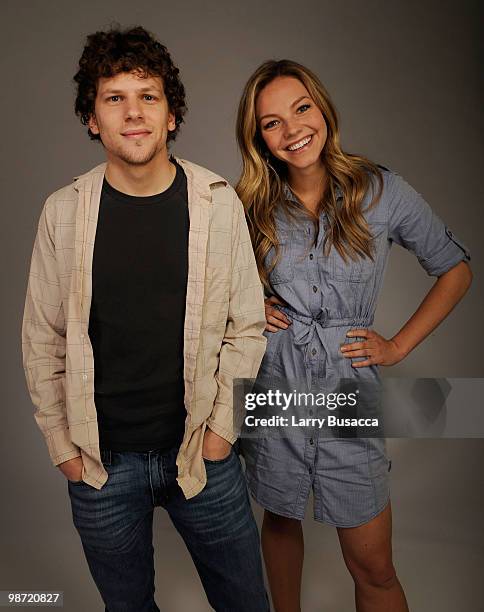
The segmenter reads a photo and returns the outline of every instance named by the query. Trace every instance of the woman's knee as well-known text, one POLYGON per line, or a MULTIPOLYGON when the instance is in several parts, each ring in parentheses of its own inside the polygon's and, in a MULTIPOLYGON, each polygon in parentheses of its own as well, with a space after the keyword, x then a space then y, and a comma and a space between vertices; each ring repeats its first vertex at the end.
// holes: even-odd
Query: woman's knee
POLYGON ((348 568, 356 584, 360 586, 364 586, 389 590, 395 586, 398 581, 395 569, 391 559, 384 559, 372 558, 363 563, 349 563, 348 568))
POLYGON ((301 521, 297 519, 290 518, 279 515, 265 509, 263 523, 263 528, 266 530, 270 530, 276 532, 299 531, 301 530, 301 521))

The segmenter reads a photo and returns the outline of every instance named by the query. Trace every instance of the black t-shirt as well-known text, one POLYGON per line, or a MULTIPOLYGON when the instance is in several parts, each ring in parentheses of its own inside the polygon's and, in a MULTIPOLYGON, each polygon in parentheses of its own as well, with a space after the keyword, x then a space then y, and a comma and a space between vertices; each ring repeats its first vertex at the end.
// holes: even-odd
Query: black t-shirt
POLYGON ((115 451, 143 451, 170 448, 180 443, 183 436, 185 420, 183 366, 183 337, 188 264, 188 234, 189 226, 187 182, 183 169, 176 163, 176 176, 170 187, 160 194, 147 197, 134 197, 119 192, 104 180, 95 240, 92 273, 92 300, 89 324, 89 334, 93 349, 95 368, 95 396, 101 447, 115 451))

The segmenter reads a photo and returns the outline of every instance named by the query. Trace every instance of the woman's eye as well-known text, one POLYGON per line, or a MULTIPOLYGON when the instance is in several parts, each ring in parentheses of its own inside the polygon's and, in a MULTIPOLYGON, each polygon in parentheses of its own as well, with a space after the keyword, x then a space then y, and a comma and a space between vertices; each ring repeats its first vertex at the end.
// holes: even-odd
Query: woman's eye
POLYGON ((120 96, 116 95, 115 95, 108 97, 108 101, 113 102, 118 102, 120 100, 120 96))
POLYGON ((271 120, 273 121, 269 121, 268 123, 264 125, 264 129, 269 129, 273 127, 277 124, 277 120, 271 120))
POLYGON ((154 96, 153 96, 149 94, 145 94, 144 96, 145 100, 150 101, 151 101, 155 100, 154 96))
POLYGON ((307 111, 310 107, 310 105, 308 104, 304 104, 297 108, 298 112, 303 112, 307 111))

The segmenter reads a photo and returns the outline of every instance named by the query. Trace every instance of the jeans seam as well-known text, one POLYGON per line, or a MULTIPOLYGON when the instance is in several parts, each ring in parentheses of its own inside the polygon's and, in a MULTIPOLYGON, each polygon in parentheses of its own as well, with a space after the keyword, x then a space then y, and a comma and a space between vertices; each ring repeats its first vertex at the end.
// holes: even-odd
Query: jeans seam
POLYGON ((166 483, 165 470, 165 466, 163 458, 163 455, 159 455, 159 472, 161 483, 160 483, 163 490, 166 490, 167 486, 166 483))
POLYGON ((151 465, 152 453, 150 450, 148 453, 148 472, 152 502, 154 507, 155 505, 155 497, 153 488, 152 477, 151 465))

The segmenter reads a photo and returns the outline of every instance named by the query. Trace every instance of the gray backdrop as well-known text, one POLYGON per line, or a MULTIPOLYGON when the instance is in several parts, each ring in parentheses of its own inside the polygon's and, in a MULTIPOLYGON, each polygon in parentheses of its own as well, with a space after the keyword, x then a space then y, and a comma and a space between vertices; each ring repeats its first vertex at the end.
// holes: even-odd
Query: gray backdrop
MULTIPOLYGON (((1 6, 2 126, 2 316, 3 426, 1 430, 0 589, 64 589, 66 611, 102 610, 100 599, 91 580, 71 518, 65 480, 49 462, 43 439, 35 424, 21 366, 20 328, 29 262, 38 217, 45 197, 103 159, 102 147, 90 141, 73 113, 73 77, 86 34, 117 21, 123 26, 141 24, 155 33, 169 47, 183 75, 190 110, 174 151, 235 181, 241 168, 233 133, 236 107, 244 82, 264 59, 290 57, 316 70, 330 91, 342 118, 342 140, 346 150, 359 152, 398 171, 424 196, 473 252, 474 283, 466 299, 429 339, 391 372, 392 376, 482 377, 481 341, 482 337, 482 128, 478 29, 480 18, 479 2, 292 1, 198 2, 191 0, 164 2, 113 0, 101 2, 3 1, 1 6)), ((483 444, 481 440, 392 440, 388 446, 393 460, 392 482, 395 563, 413 612, 477 612, 483 606, 483 444)), ((305 612, 347 612, 353 609, 352 583, 341 558, 334 529, 313 522, 309 513, 305 523, 306 547, 303 595, 305 612)), ((158 603, 164 611, 203 612, 209 610, 187 552, 162 511, 156 511, 155 534, 158 603)), ((385 335, 392 335, 412 313, 432 283, 410 254, 395 248, 387 272, 374 329, 385 335)))

